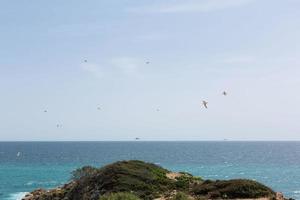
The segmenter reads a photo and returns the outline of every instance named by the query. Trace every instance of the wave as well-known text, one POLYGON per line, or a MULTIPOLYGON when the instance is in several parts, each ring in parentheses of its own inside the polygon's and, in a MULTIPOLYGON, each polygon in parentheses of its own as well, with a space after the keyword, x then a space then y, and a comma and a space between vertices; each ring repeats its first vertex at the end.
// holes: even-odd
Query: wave
POLYGON ((24 184, 27 186, 38 185, 53 186, 57 185, 59 183, 56 181, 30 181, 24 184))
POLYGON ((25 197, 26 194, 28 194, 28 192, 20 192, 16 193, 10 194, 8 198, 6 199, 9 200, 20 200, 24 197, 25 197))

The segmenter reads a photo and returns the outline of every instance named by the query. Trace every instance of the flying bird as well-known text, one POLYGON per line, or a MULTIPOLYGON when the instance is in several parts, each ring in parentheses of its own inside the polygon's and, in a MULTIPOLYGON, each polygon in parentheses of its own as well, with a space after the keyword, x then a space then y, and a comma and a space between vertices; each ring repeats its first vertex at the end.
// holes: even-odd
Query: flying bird
POLYGON ((222 94, 225 96, 227 95, 227 92, 225 91, 224 90, 222 94))
POLYGON ((146 61, 146 64, 150 64, 150 62, 148 61, 146 61))
POLYGON ((83 61, 86 63, 89 61, 85 60, 83 61))
POLYGON ((202 101, 202 103, 206 109, 209 107, 207 106, 208 102, 206 101, 202 101))
POLYGON ((46 113, 49 111, 45 110, 43 111, 46 113))
POLYGON ((98 110, 101 110, 101 107, 97 107, 98 110))

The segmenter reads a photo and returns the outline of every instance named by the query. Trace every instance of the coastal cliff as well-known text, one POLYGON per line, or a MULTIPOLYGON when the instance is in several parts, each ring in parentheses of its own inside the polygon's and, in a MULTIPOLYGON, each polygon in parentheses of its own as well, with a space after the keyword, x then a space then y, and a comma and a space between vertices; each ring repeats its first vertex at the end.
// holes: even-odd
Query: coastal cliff
POLYGON ((277 193, 268 187, 255 181, 246 179, 224 180, 203 180, 203 179, 184 172, 172 172, 159 166, 150 163, 146 163, 141 161, 134 160, 132 161, 122 161, 111 164, 101 168, 85 167, 75 170, 72 174, 72 181, 60 187, 50 190, 38 189, 26 195, 22 200, 194 200, 217 199, 235 199, 286 200, 280 193, 277 193))

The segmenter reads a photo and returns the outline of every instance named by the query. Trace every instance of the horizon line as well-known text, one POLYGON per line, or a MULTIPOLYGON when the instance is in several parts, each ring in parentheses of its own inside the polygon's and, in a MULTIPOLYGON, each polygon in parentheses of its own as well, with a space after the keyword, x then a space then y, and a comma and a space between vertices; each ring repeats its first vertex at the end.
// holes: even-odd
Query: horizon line
POLYGON ((300 142, 300 140, 232 140, 226 139, 228 140, 5 140, 1 141, 0 139, 0 143, 9 142, 52 142, 300 142))

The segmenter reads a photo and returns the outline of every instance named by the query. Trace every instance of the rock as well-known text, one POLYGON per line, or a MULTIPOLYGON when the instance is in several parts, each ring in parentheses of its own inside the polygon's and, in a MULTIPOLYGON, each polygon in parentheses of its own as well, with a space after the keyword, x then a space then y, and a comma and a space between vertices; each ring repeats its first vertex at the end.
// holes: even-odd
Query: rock
POLYGON ((29 193, 30 194, 26 194, 25 197, 22 198, 22 200, 31 200, 33 198, 33 194, 29 193))
POLYGON ((279 192, 276 192, 276 200, 285 200, 283 194, 279 192))

